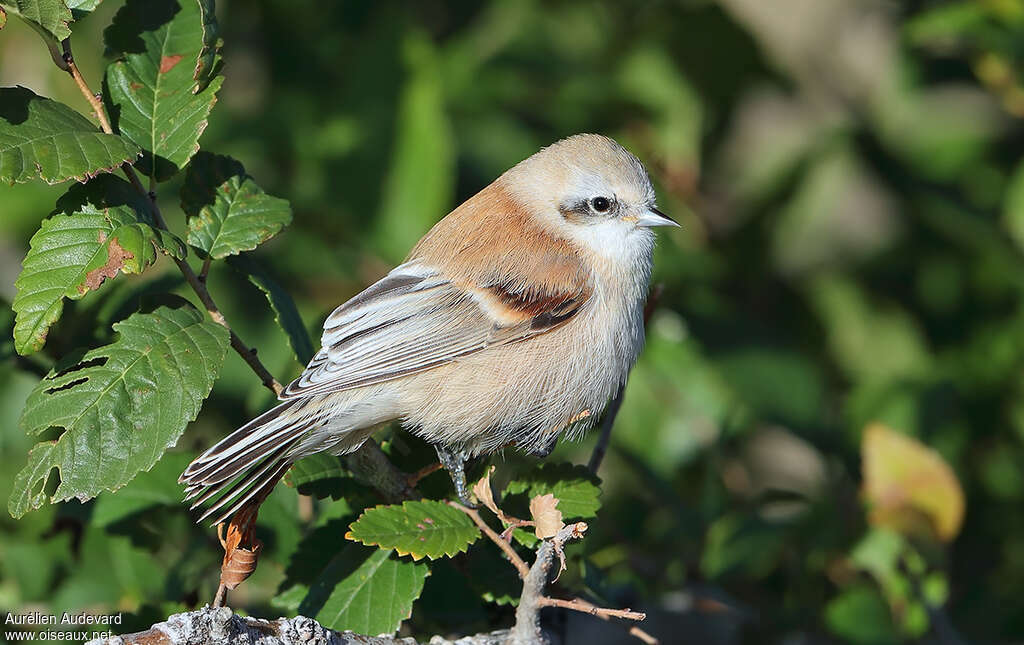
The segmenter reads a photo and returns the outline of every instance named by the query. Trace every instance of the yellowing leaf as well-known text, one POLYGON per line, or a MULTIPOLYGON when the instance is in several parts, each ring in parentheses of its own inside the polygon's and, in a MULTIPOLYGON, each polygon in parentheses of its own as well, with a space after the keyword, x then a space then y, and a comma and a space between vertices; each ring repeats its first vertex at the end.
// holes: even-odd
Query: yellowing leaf
POLYGON ((874 525, 906 531, 913 527, 916 518, 922 515, 928 519, 940 539, 948 541, 954 538, 960 530, 965 510, 965 498, 961 487, 950 466, 932 449, 913 438, 899 433, 881 424, 868 425, 864 432, 862 443, 863 493, 869 507, 869 521, 874 525))
POLYGON ((558 501, 551 493, 533 497, 530 502, 530 511, 535 523, 535 533, 538 538, 543 539, 553 537, 565 526, 562 520, 562 512, 557 509, 558 501))

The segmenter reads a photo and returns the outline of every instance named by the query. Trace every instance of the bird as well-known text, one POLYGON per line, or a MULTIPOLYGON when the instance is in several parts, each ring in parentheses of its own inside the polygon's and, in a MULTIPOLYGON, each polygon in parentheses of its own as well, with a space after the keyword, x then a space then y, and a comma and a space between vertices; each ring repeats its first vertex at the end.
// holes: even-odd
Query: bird
POLYGON ((343 455, 357 450, 382 424, 394 421, 434 446, 462 502, 469 503, 464 474, 466 461, 511 447, 542 458, 551 452, 560 434, 576 437, 589 428, 625 380, 644 344, 643 312, 651 274, 656 227, 679 225, 657 208, 654 188, 642 162, 609 136, 577 133, 543 148, 511 168, 436 223, 414 246, 406 260, 377 282, 335 309, 324 321, 321 346, 302 373, 279 394, 280 403, 229 434, 191 462, 179 478, 193 509, 212 501, 197 521, 225 522, 252 500, 263 499, 295 460, 317 453, 343 455))

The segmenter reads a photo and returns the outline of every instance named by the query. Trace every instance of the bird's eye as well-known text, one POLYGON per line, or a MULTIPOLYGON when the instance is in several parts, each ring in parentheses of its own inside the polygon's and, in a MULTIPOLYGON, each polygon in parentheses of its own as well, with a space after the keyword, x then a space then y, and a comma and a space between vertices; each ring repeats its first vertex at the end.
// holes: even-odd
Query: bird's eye
POLYGON ((597 212, 602 213, 607 212, 611 207, 611 202, 608 198, 599 196, 592 199, 591 204, 592 208, 597 212))

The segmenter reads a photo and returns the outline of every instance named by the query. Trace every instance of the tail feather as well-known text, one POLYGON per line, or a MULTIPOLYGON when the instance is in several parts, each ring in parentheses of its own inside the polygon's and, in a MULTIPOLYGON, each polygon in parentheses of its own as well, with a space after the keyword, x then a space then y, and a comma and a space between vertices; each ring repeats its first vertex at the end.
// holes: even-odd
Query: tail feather
POLYGON ((284 446, 262 460, 240 479, 228 488, 230 480, 212 487, 192 505, 193 509, 208 500, 219 495, 219 499, 211 506, 204 511, 197 521, 201 523, 217 513, 216 518, 211 523, 215 525, 227 520, 258 494, 268 493, 291 464, 290 460, 280 458, 280 454, 289 446, 284 446))
POLYGON ((261 446, 274 441, 279 431, 288 429, 294 425, 295 419, 283 413, 293 410, 300 401, 296 400, 281 404, 250 421, 221 440, 198 457, 188 466, 179 479, 179 483, 189 483, 206 479, 206 472, 210 467, 227 462, 232 456, 249 447, 261 446))
POLYGON ((201 522, 216 514, 215 524, 226 521, 252 499, 266 496, 296 458, 293 450, 309 428, 318 423, 319 417, 300 414, 304 401, 287 401, 267 412, 230 434, 193 461, 179 477, 179 483, 186 484, 185 501, 194 499, 192 510, 211 500, 216 500, 196 521, 201 522))

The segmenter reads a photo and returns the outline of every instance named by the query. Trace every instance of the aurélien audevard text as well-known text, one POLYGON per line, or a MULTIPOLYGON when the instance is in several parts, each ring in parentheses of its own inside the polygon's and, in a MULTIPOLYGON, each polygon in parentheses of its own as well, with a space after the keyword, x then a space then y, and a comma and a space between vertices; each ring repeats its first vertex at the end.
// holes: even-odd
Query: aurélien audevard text
POLYGON ((6 641, 11 642, 15 640, 35 640, 82 641, 93 638, 101 638, 113 636, 113 631, 108 627, 122 624, 123 618, 121 614, 91 614, 87 612, 54 614, 33 611, 21 613, 7 612, 4 619, 6 641), (41 633, 34 628, 42 626, 50 626, 69 627, 64 629, 52 630, 41 633), (9 632, 11 626, 19 626, 33 628, 31 632, 9 632), (93 628, 84 630, 74 629, 77 627, 93 628), (105 627, 110 631, 103 631, 105 627))

